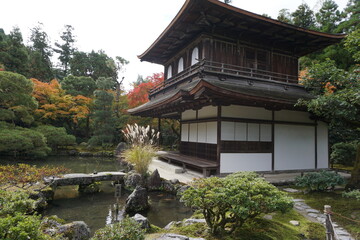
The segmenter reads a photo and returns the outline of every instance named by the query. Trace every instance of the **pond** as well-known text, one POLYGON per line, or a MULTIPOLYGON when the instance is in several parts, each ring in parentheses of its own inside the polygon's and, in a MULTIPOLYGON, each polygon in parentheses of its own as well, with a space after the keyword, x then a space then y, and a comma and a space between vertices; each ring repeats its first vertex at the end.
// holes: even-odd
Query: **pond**
MULTIPOLYGON (((55 193, 54 200, 50 202, 48 207, 42 214, 46 216, 55 215, 67 221, 85 221, 91 229, 92 233, 96 230, 103 227, 115 217, 116 200, 115 196, 114 189, 110 182, 103 182, 101 185, 101 192, 93 194, 78 193, 77 186, 58 187, 55 193)), ((160 192, 149 192, 151 208, 147 212, 140 213, 148 218, 150 223, 160 227, 163 227, 171 221, 178 221, 190 217, 192 213, 191 209, 186 207, 176 199, 173 195, 160 192)), ((121 170, 120 164, 115 158, 87 157, 89 158, 59 156, 61 157, 49 157, 48 159, 40 161, 17 161, 17 163, 25 163, 40 166, 48 165, 49 166, 64 166, 75 173, 90 173, 94 171, 100 172, 103 171, 117 171, 121 170)), ((123 207, 126 199, 130 192, 123 192, 122 196, 119 200, 119 210, 123 207)), ((0 164, 14 164, 14 161, 1 159, 0 164)))

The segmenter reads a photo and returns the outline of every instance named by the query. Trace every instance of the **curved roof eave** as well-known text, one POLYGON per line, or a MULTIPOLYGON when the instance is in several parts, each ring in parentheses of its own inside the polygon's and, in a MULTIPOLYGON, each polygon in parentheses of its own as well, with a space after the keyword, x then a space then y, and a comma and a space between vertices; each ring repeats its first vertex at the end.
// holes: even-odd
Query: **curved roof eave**
POLYGON ((331 39, 336 39, 340 40, 346 36, 346 34, 332 34, 320 32, 299 27, 286 23, 273 19, 254 13, 238 8, 228 4, 226 4, 217 0, 187 0, 174 18, 166 28, 152 44, 145 52, 137 56, 142 62, 144 57, 152 51, 156 46, 158 44, 162 41, 171 30, 173 26, 177 23, 183 14, 185 12, 191 7, 192 3, 194 4, 198 1, 205 1, 229 10, 239 14, 245 15, 252 18, 265 22, 289 29, 295 30, 301 32, 315 36, 319 37, 323 37, 331 39))

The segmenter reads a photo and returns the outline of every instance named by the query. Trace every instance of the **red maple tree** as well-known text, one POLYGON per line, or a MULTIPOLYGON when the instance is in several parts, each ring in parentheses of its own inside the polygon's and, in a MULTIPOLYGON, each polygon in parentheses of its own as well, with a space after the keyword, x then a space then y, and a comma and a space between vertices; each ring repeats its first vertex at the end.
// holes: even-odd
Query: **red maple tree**
POLYGON ((127 95, 129 107, 132 108, 140 105, 145 103, 149 101, 148 96, 150 89, 151 89, 160 84, 164 81, 164 74, 162 73, 155 73, 151 76, 148 76, 142 83, 135 85, 134 85, 133 89, 129 91, 127 95))

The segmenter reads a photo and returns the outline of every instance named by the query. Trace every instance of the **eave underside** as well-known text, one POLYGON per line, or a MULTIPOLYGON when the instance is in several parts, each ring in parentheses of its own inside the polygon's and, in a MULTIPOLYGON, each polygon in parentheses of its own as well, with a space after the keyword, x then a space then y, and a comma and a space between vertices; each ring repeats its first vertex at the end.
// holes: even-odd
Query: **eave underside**
POLYGON ((211 75, 203 79, 199 78, 193 80, 181 86, 181 90, 175 89, 161 93, 153 98, 148 102, 136 108, 128 110, 129 114, 145 117, 170 118, 179 119, 181 112, 190 109, 200 109, 205 106, 212 105, 216 106, 239 105, 261 107, 273 110, 287 109, 292 110, 305 110, 294 106, 299 98, 308 99, 312 97, 300 86, 282 85, 275 86, 267 85, 265 87, 258 83, 250 82, 244 79, 243 81, 227 79, 226 81, 220 81, 211 75))

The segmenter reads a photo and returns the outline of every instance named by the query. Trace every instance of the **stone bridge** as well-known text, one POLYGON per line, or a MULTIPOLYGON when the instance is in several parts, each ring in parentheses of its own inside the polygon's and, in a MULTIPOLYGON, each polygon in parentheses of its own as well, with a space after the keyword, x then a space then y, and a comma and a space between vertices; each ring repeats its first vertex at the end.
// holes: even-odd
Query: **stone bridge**
POLYGON ((101 172, 97 173, 93 173, 89 174, 80 173, 66 174, 61 177, 52 177, 46 178, 44 179, 45 183, 46 183, 53 187, 61 186, 76 185, 87 185, 91 184, 95 182, 106 181, 110 181, 121 182, 126 174, 122 172, 101 172))

